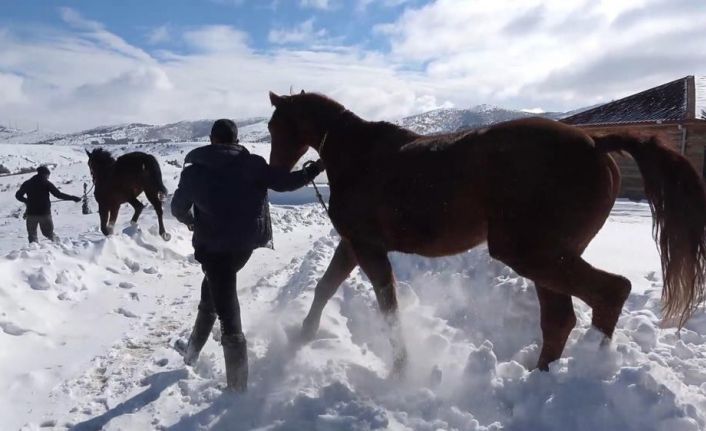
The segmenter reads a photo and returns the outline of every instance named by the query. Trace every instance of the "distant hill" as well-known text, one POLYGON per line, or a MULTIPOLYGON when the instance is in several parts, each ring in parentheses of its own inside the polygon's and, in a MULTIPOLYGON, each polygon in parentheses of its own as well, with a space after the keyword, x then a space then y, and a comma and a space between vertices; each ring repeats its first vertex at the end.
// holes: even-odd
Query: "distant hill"
MULTIPOLYGON (((159 143, 207 142, 214 119, 184 121, 163 125, 154 125, 139 123, 133 123, 98 127, 76 133, 62 134, 43 131, 24 131, 0 126, 0 143, 50 144, 55 145, 121 145, 159 143)), ((439 109, 403 118, 394 123, 422 134, 445 133, 485 126, 524 117, 536 116, 557 119, 580 112, 586 108, 566 113, 547 113, 535 114, 517 110, 511 110, 489 105, 478 105, 468 109, 439 109)), ((268 143, 270 138, 267 126, 268 118, 262 117, 235 120, 239 129, 239 137, 242 142, 259 143, 268 143)))
MULTIPOLYGON (((27 132, 14 129, 0 128, 0 143, 50 144, 55 145, 116 145, 179 142, 207 142, 214 119, 203 119, 203 120, 185 121, 163 125, 152 125, 140 123, 133 123, 98 127, 75 133, 66 134, 27 132)), ((267 129, 267 119, 262 117, 239 120, 235 120, 238 125, 240 139, 245 142, 262 142, 269 141, 269 133, 267 129)))
POLYGON ((562 113, 545 113, 537 114, 516 110, 510 110, 490 105, 483 104, 468 109, 450 108, 443 108, 403 118, 394 123, 420 134, 427 134, 446 133, 486 126, 515 119, 536 116, 540 116, 553 119, 560 119, 568 114, 562 113))

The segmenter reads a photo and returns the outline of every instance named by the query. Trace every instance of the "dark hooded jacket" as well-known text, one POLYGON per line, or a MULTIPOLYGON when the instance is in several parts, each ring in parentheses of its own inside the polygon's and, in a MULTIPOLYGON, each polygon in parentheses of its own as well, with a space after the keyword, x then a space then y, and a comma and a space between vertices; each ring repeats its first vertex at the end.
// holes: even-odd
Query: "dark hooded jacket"
POLYGON ((181 222, 194 227, 193 244, 195 249, 214 253, 250 250, 270 244, 272 240, 272 233, 267 190, 290 191, 302 187, 319 173, 320 169, 314 166, 303 170, 291 172, 269 166, 262 157, 250 153, 241 145, 226 145, 214 144, 194 149, 185 157, 185 166, 178 187, 172 198, 171 209, 174 216, 181 222))
POLYGON ((50 194, 61 200, 79 200, 76 196, 69 195, 61 192, 44 176, 38 174, 23 183, 15 195, 18 200, 25 203, 27 207, 26 214, 38 216, 51 214, 50 194))

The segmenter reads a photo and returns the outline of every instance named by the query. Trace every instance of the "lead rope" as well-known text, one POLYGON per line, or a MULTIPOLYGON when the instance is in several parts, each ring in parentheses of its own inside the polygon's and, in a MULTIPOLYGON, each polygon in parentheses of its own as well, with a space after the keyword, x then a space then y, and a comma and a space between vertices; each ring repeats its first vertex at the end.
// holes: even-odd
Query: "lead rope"
MULTIPOLYGON (((93 189, 95 187, 95 183, 94 181, 91 187, 88 191, 84 192, 82 196, 82 200, 85 200, 87 197, 88 193, 90 193, 93 189)), ((63 202, 67 202, 67 200, 59 199, 55 199, 57 200, 51 200, 50 203, 56 203, 63 202)))
MULTIPOLYGON (((317 199, 324 209, 326 213, 330 218, 329 210, 313 178, 310 181, 310 182, 314 188, 317 199)), ((328 132, 326 132, 323 137, 319 146, 318 150, 319 156, 320 156, 327 139, 328 132)), ((304 163, 304 169, 314 164, 314 161, 308 161, 304 163)))

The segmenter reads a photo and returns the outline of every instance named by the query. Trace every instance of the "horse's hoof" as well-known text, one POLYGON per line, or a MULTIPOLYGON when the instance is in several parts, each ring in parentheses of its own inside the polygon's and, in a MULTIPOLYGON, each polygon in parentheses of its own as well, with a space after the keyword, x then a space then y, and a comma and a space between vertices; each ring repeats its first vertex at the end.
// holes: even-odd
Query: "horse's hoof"
POLYGON ((136 226, 138 224, 137 221, 135 221, 131 220, 130 223, 131 226, 136 226))
POLYGON ((170 234, 167 232, 163 232, 161 235, 161 236, 164 241, 169 241, 171 238, 171 234, 170 234))
POLYGON ((315 338, 319 328, 319 325, 316 323, 311 323, 306 320, 304 320, 300 334, 301 342, 306 343, 311 342, 315 338))
POLYGON ((390 374, 390 378, 394 380, 403 380, 407 372, 407 364, 408 366, 407 358, 407 354, 406 350, 404 350, 399 352, 395 352, 394 355, 392 369, 390 374))

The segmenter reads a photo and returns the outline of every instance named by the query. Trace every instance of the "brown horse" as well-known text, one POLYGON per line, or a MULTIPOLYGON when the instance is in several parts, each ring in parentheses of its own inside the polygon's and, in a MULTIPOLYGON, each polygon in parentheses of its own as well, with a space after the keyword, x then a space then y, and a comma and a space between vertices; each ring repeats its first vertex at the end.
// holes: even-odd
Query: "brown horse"
MULTIPOLYGON (((703 181, 688 161, 655 138, 642 138, 628 134, 592 136, 577 128, 541 118, 516 120, 477 130, 436 136, 421 136, 386 122, 367 122, 327 97, 316 94, 281 96, 269 93, 275 110, 268 125, 272 137, 271 164, 290 169, 309 147, 318 151, 325 164, 330 184, 330 219, 342 238, 328 268, 316 287, 314 301, 303 325, 303 336, 310 339, 318 329, 323 307, 357 264, 371 280, 380 308, 393 328, 397 328, 397 304, 393 272, 386 253, 396 251, 431 256, 455 254, 486 242, 490 255, 534 282, 540 305, 543 343, 537 367, 544 370, 562 354, 567 338, 576 322, 571 297, 578 297, 593 309, 592 324, 610 338, 631 288, 627 278, 592 267, 580 256, 607 219, 619 191, 620 173, 609 152, 627 151, 638 163, 654 218, 654 234, 660 249, 664 282, 664 318, 683 324, 704 299, 706 196, 703 181)), ((398 330, 394 330, 392 340, 396 368, 404 364, 406 352, 398 330)))
POLYGON ((164 240, 169 240, 170 236, 165 230, 163 221, 162 198, 167 191, 162 181, 160 166, 154 156, 141 152, 131 152, 114 159, 109 152, 101 148, 97 148, 90 152, 86 150, 89 159, 88 164, 95 186, 94 196, 99 206, 99 213, 102 233, 106 236, 112 234, 121 204, 128 202, 134 209, 134 214, 130 222, 135 224, 145 205, 136 198, 143 190, 148 200, 154 207, 158 218, 159 232, 164 240))

